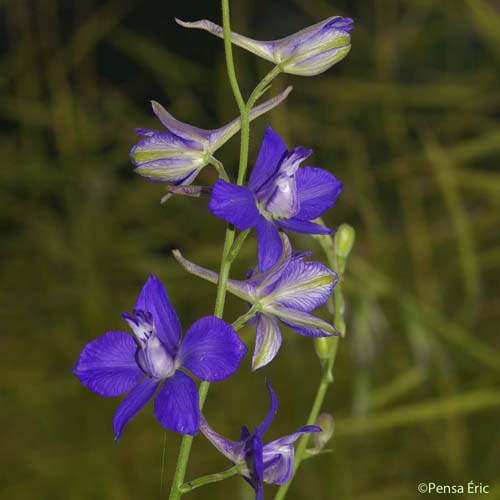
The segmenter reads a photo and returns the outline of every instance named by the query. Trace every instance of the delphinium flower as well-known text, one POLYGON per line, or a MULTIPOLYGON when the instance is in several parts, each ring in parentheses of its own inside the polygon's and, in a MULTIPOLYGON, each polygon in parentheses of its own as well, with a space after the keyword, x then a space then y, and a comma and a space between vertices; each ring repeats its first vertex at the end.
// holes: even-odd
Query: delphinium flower
POLYGON ((263 445, 263 437, 274 419, 277 412, 278 403, 276 395, 267 381, 266 383, 271 399, 271 407, 268 414, 260 426, 256 427, 253 435, 245 425, 242 429, 240 441, 233 441, 223 437, 213 430, 202 415, 200 425, 200 429, 207 439, 224 455, 234 464, 238 466, 240 472, 244 478, 254 489, 256 493, 256 500, 263 500, 263 482, 276 485, 280 485, 289 481, 293 473, 294 455, 294 443, 302 434, 321 432, 321 428, 315 425, 302 427, 292 434, 288 435, 263 445))
POLYGON ((277 227, 299 233, 318 234, 330 234, 332 230, 311 221, 333 206, 344 185, 327 171, 320 168, 307 167, 299 168, 300 163, 311 155, 312 151, 299 146, 289 151, 281 138, 269 125, 264 136, 258 156, 250 177, 248 186, 239 186, 220 180, 214 185, 209 207, 213 214, 233 224, 241 231, 256 227, 259 249, 259 270, 266 270, 275 263, 281 252, 281 242, 277 227))
POLYGON ((133 337, 122 331, 111 331, 86 345, 82 351, 73 371, 82 384, 101 396, 114 397, 128 393, 119 406, 113 420, 115 439, 119 439, 126 425, 152 397, 163 381, 163 385, 154 400, 154 414, 164 428, 180 433, 193 435, 197 432, 199 424, 199 403, 196 383, 181 368, 189 370, 200 379, 212 382, 224 380, 235 372, 247 350, 232 327, 222 320, 215 317, 204 317, 195 322, 181 339, 181 326, 177 315, 161 282, 154 275, 150 275, 138 298, 133 312, 121 315, 133 331, 133 337))
MULTIPOLYGON (((239 117, 235 119, 223 127, 213 130, 206 130, 181 122, 173 117, 163 106, 152 100, 152 110, 167 131, 159 131, 140 128, 135 130, 142 138, 132 149, 130 153, 131 162, 135 165, 135 172, 152 181, 159 182, 167 182, 177 185, 186 185, 191 184, 202 168, 211 162, 217 162, 212 155, 241 128, 241 121, 239 117)), ((254 108, 250 113, 250 119, 252 120, 273 108, 283 101, 291 91, 290 86, 279 95, 254 108)))
MULTIPOLYGON (((229 279, 227 286, 228 291, 249 303, 255 312, 256 332, 256 339, 252 362, 253 370, 257 369, 269 363, 276 355, 281 345, 282 339, 278 320, 302 336, 323 337, 338 334, 332 325, 311 313, 315 309, 327 301, 337 280, 336 274, 322 263, 305 261, 304 258, 310 254, 293 254, 287 235, 281 234, 283 253, 276 263, 266 271, 252 271, 246 281, 229 279)), ((218 283, 218 274, 189 262, 175 249, 174 256, 188 271, 214 283, 218 283)))
MULTIPOLYGON (((341 60, 347 55, 351 47, 350 32, 353 28, 353 19, 336 16, 327 19, 282 39, 270 41, 260 41, 235 33, 231 33, 231 42, 279 66, 282 72, 304 76, 314 76, 322 73, 341 60)), ((223 28, 206 19, 194 22, 187 22, 176 20, 179 24, 187 28, 196 28, 205 30, 223 39, 223 28)))

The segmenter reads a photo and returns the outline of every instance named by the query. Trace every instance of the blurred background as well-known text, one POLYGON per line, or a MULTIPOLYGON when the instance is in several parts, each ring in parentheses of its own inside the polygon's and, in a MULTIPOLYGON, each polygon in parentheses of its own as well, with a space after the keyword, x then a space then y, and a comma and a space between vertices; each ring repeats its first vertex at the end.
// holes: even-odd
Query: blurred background
MULTIPOLYGON (((289 493, 290 500, 395 500, 419 498, 417 483, 462 484, 472 481, 490 485, 489 499, 500 498, 500 358, 499 325, 500 129, 500 5, 492 0, 293 0, 241 0, 232 3, 233 29, 260 39, 276 39, 332 15, 352 16, 356 23, 350 56, 325 74, 314 78, 279 76, 271 94, 292 83, 295 89, 284 105, 253 124, 250 165, 268 121, 290 144, 314 148, 312 164, 328 169, 345 182, 345 191, 324 220, 332 227, 346 221, 357 229, 357 242, 345 276, 348 335, 340 344, 333 385, 324 406, 337 420, 332 453, 305 462, 289 493)), ((113 441, 111 422, 118 399, 102 399, 80 385, 70 372, 84 344, 107 331, 124 328, 119 313, 130 310, 149 271, 163 279, 185 328, 213 308, 216 288, 184 273, 170 255, 175 247, 198 264, 217 269, 225 224, 207 213, 207 200, 176 197, 160 206, 163 188, 133 174, 127 152, 136 141, 134 127, 159 128, 148 102, 157 99, 180 120, 213 129, 238 115, 226 78, 222 42, 203 32, 183 30, 173 18, 221 20, 218 1, 112 0, 4 0, 0 2, 1 242, 1 315, 2 319, 0 491, 1 499, 60 500, 167 498, 180 438, 159 428, 150 405, 129 424, 119 445, 113 441)), ((287 330, 280 354, 272 365, 251 375, 249 355, 234 378, 211 387, 205 415, 223 435, 237 439, 240 424, 258 424, 269 409, 263 378, 268 375, 281 403, 269 440, 291 432, 304 423, 321 373, 311 341, 287 330)), ((202 438, 196 439, 187 478, 226 469, 229 463, 202 438)), ((240 477, 189 493, 189 499, 253 499, 252 491, 240 477)), ((271 65, 236 48, 237 73, 247 95, 271 65)), ((233 270, 236 278, 254 265, 256 243, 250 239, 233 270)), ((239 143, 236 136, 217 155, 234 174, 239 143)), ((225 317, 231 322, 246 306, 230 298, 225 317)), ((198 180, 209 186, 216 178, 211 168, 206 168, 198 180)), ((297 248, 307 248, 317 243, 305 237, 292 239, 297 248)), ((242 334, 251 347, 254 331, 247 327, 242 334)), ((272 498, 275 488, 269 486, 265 498, 272 498)))

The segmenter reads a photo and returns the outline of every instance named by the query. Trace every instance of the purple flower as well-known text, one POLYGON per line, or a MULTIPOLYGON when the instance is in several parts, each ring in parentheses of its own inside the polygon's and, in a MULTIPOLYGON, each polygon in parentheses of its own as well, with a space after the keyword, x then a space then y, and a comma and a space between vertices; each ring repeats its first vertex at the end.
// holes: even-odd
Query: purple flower
MULTIPOLYGON (((136 129, 137 133, 143 137, 132 149, 130 153, 131 162, 135 165, 135 172, 145 177, 149 180, 159 182, 168 182, 178 185, 186 185, 191 184, 202 168, 207 165, 210 161, 214 161, 213 154, 239 130, 241 126, 240 118, 235 119, 224 127, 213 130, 204 130, 179 121, 166 111, 159 103, 152 101, 153 112, 168 131, 158 131, 146 129, 136 129)), ((291 91, 289 86, 285 91, 253 109, 250 114, 251 121, 273 108, 283 101, 291 91)))
POLYGON ((232 327, 222 320, 212 316, 200 319, 191 326, 181 341, 181 326, 176 313, 161 282, 154 275, 150 275, 139 296, 132 314, 126 312, 122 316, 132 330, 133 337, 122 331, 111 331, 86 345, 82 351, 73 371, 82 384, 101 396, 113 397, 128 393, 119 406, 113 420, 115 439, 119 439, 125 426, 152 397, 162 382, 164 382, 154 401, 154 414, 164 428, 180 433, 193 435, 197 432, 199 424, 199 407, 198 392, 194 381, 179 368, 187 369, 200 379, 212 382, 224 380, 236 371, 247 350, 232 327))
POLYGON ((263 445, 263 436, 270 426, 276 415, 278 404, 277 397, 267 381, 265 382, 271 398, 271 407, 268 414, 260 426, 256 427, 255 431, 252 435, 247 427, 243 426, 239 442, 224 438, 213 430, 202 415, 200 425, 200 429, 207 439, 223 454, 236 465, 238 466, 243 476, 256 491, 256 500, 263 500, 263 481, 269 484, 282 485, 289 481, 292 475, 294 460, 294 443, 302 434, 321 432, 321 428, 317 426, 303 426, 293 433, 263 445))
POLYGON ((209 207, 213 214, 233 224, 242 231, 256 226, 259 248, 259 270, 264 271, 275 263, 281 252, 281 243, 276 226, 299 233, 318 234, 330 234, 331 230, 311 221, 319 217, 327 210, 333 206, 344 185, 327 171, 319 168, 307 167, 299 169, 300 163, 311 155, 313 151, 298 147, 289 151, 281 138, 268 126, 261 145, 257 160, 249 180, 249 186, 239 186, 219 180, 214 186, 209 207))
MULTIPOLYGON (((277 319, 296 332, 304 336, 321 337, 336 335, 336 331, 331 324, 311 314, 313 310, 322 305, 327 301, 337 280, 337 274, 319 262, 307 262, 303 260, 309 254, 293 254, 287 235, 282 234, 283 250, 277 262, 266 271, 252 272, 246 281, 228 280, 228 291, 251 304, 256 312, 256 342, 252 362, 253 370, 266 366, 276 355, 283 341, 277 319)), ((174 256, 188 271, 213 283, 218 283, 218 274, 196 265, 184 259, 179 251, 174 251, 174 256)))
MULTIPOLYGON (((260 41, 235 33, 231 33, 231 42, 279 66, 282 72, 304 76, 314 76, 322 73, 344 58, 350 50, 351 46, 350 32, 353 28, 353 19, 336 16, 327 19, 282 39, 270 41, 260 41)), ((202 20, 194 22, 186 22, 176 19, 177 23, 186 28, 192 28, 203 29, 220 38, 224 36, 222 27, 207 20, 202 20)))

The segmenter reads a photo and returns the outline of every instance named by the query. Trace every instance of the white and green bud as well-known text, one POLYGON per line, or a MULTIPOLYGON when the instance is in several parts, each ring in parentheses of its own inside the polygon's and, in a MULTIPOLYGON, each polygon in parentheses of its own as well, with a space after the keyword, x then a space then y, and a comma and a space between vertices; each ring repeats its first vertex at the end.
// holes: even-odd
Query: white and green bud
POLYGON ((335 428, 335 424, 334 419, 331 414, 325 413, 320 414, 315 423, 315 424, 321 428, 321 432, 314 434, 315 451, 317 452, 321 451, 330 440, 333 436, 335 428))
MULTIPOLYGON (((140 128, 135 131, 143 138, 130 150, 130 158, 135 168, 135 172, 151 181, 158 182, 166 182, 178 186, 190 185, 203 167, 210 163, 218 163, 214 156, 216 151, 241 129, 241 120, 239 116, 223 127, 213 130, 205 130, 182 122, 173 117, 163 106, 152 100, 152 108, 154 113, 166 130, 160 131, 140 128)), ((277 96, 268 100, 252 109, 249 114, 249 119, 253 120, 272 109, 283 101, 291 91, 293 87, 289 87, 277 96)), ((168 193, 164 198, 168 197, 173 193, 168 193)))
POLYGON ((347 259, 353 247, 355 239, 355 231, 353 227, 347 224, 341 224, 336 233, 334 239, 334 249, 337 262, 337 267, 336 271, 341 275, 344 273, 347 259))
MULTIPOLYGON (((303 76, 314 76, 322 73, 341 60, 347 55, 351 47, 351 41, 350 32, 353 28, 353 21, 349 18, 337 16, 327 19, 282 39, 270 41, 258 41, 231 31, 231 42, 279 66, 281 72, 303 76)), ((182 26, 188 28, 203 29, 220 38, 224 38, 224 31, 222 27, 207 20, 202 20, 194 22, 175 21, 182 26)))

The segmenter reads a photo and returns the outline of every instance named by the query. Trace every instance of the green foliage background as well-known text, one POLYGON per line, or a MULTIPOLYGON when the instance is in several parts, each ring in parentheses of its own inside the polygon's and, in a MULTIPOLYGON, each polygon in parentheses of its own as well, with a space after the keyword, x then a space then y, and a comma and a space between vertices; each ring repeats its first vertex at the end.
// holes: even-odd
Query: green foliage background
MULTIPOLYGON (((500 129, 500 7, 494 0, 294 0, 232 1, 234 29, 259 38, 276 38, 336 13, 356 19, 351 55, 319 78, 280 77, 272 90, 273 94, 291 82, 295 89, 285 104, 266 117, 290 145, 314 147, 313 164, 329 169, 345 182, 345 192, 325 219, 331 226, 347 221, 357 229, 357 243, 346 274, 348 337, 340 346, 334 384, 325 406, 337 419, 332 453, 305 463, 289 494, 290 500, 393 500, 419 498, 417 483, 464 484, 470 480, 490 485, 489 499, 500 498, 500 360, 499 325, 500 129)), ((213 309, 215 288, 184 273, 170 255, 174 247, 199 264, 217 268, 225 226, 207 212, 205 200, 175 198, 160 207, 161 187, 134 176, 126 155, 136 140, 133 127, 157 127, 147 102, 154 97, 180 119, 209 129, 222 125, 238 113, 226 79, 222 43, 205 33, 182 30, 172 19, 220 18, 218 2, 188 0, 184 2, 121 0, 3 0, 0 4, 0 118, 3 132, 0 141, 1 314, 2 318, 0 492, 2 500, 57 500, 166 498, 180 438, 159 428, 149 407, 129 425, 120 444, 114 444, 110 422, 118 401, 101 399, 82 387, 70 373, 83 345, 106 331, 123 328, 119 313, 130 309, 147 274, 154 271, 165 283, 185 327, 213 309), (160 493, 162 451, 165 446, 164 487, 160 493)), ((273 365, 252 376, 247 358, 235 378, 211 387, 205 415, 221 433, 237 438, 240 425, 258 423, 268 409, 263 376, 268 375, 280 399, 280 411, 268 439, 291 432, 304 423, 320 373, 311 341, 287 331, 283 348, 273 365)), ((187 477, 223 470, 229 464, 201 438, 196 440, 187 477)), ((191 499, 252 499, 251 489, 239 478, 190 493, 191 499)), ((237 49, 237 71, 246 93, 269 66, 237 49)), ((250 240, 233 271, 237 277, 254 264, 255 243, 250 240)), ((239 141, 235 138, 218 154, 229 170, 235 172, 239 141)), ((252 129, 252 163, 266 120, 261 118, 252 129)), ((231 298, 226 317, 230 321, 246 307, 231 298)), ((214 173, 207 167, 200 178, 207 185, 215 180, 214 173)), ((313 244, 308 238, 293 238, 296 246, 306 248, 313 244)), ((242 336, 251 344, 254 331, 246 327, 242 336)))

